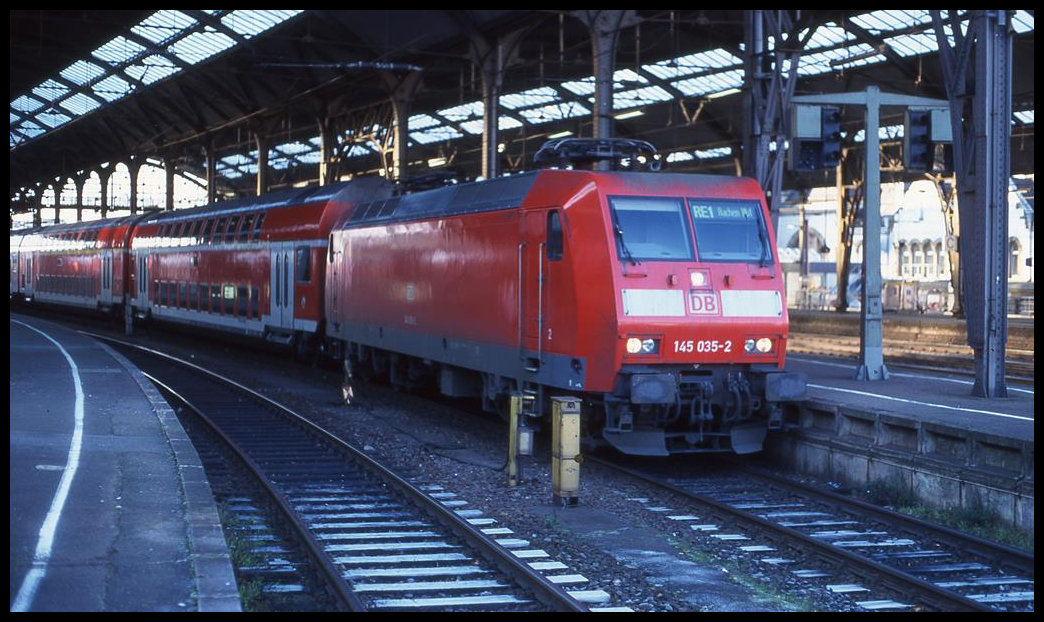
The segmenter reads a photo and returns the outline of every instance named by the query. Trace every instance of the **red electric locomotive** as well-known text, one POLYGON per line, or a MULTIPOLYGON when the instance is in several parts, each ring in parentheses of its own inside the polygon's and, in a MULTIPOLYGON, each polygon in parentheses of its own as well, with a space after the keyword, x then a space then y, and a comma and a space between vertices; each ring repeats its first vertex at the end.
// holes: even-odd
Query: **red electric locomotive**
POLYGON ((588 436, 630 454, 653 455, 701 451, 758 452, 769 429, 783 424, 782 404, 804 398, 805 378, 783 371, 788 324, 783 279, 762 191, 751 179, 683 174, 547 170, 390 198, 356 207, 330 238, 326 301, 327 338, 360 371, 377 373, 404 387, 435 381, 448 396, 481 396, 488 409, 496 410, 513 391, 535 395, 535 414, 550 394, 582 396, 588 436))

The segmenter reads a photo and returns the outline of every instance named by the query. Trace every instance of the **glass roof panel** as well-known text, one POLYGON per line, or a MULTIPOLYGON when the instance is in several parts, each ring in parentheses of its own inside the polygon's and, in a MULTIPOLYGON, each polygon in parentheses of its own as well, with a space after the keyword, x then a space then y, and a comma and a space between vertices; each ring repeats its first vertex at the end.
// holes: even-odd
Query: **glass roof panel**
POLYGON ((251 38, 303 12, 302 10, 236 10, 221 18, 222 24, 246 38, 251 38))
POLYGON ((223 33, 208 28, 203 31, 194 32, 169 45, 168 51, 172 53, 189 64, 196 64, 235 45, 235 41, 223 33))
POLYGON ((93 85, 92 90, 96 95, 110 102, 114 101, 121 98, 130 93, 133 89, 131 85, 122 78, 116 75, 112 75, 93 85))
MULTIPOLYGON (((482 118, 465 122, 459 124, 460 128, 470 134, 475 135, 482 134, 483 130, 484 120, 482 118)), ((522 126, 521 122, 514 118, 501 115, 498 120, 498 130, 505 130, 517 128, 522 126)))
POLYGON ((500 105, 510 109, 516 109, 559 101, 561 99, 556 90, 550 87, 541 87, 518 93, 505 95, 500 97, 500 105))
POLYGON ((722 48, 706 51, 666 60, 649 65, 643 65, 642 69, 664 80, 669 80, 683 76, 726 68, 742 66, 742 60, 722 48))
POLYGON ((694 151, 694 155, 698 158, 703 159, 710 159, 726 157, 732 154, 732 147, 720 147, 716 148, 703 150, 698 150, 694 151))
POLYGON ((298 142, 291 142, 278 145, 275 149, 285 154, 295 155, 316 150, 315 146, 306 143, 298 142))
POLYGON ((105 74, 105 70, 97 65, 85 60, 79 60, 60 72, 60 76, 64 79, 74 84, 81 86, 100 78, 105 74))
POLYGON ((170 41, 197 24, 196 20, 179 11, 173 10, 161 10, 154 13, 135 26, 131 28, 131 32, 148 40, 161 45, 170 41))
MULTIPOLYGON (((840 45, 855 38, 854 35, 837 26, 834 22, 828 22, 817 28, 815 32, 809 40, 805 49, 813 49, 821 47, 830 47, 840 45)), ((803 38, 808 29, 799 34, 799 38, 803 38)))
POLYGON ((164 57, 156 55, 152 55, 126 68, 125 73, 131 77, 147 85, 162 79, 180 71, 180 68, 174 65, 173 61, 164 57))
POLYGON ((47 102, 52 102, 63 97, 69 93, 70 89, 66 86, 52 79, 48 79, 31 91, 37 97, 47 102))
POLYGON ((873 33, 879 34, 932 23, 931 16, 928 10, 879 10, 850 18, 851 22, 873 33))
POLYGON ((35 118, 40 123, 52 129, 61 125, 69 121, 71 118, 67 115, 61 112, 56 108, 51 108, 37 114, 35 118))
POLYGON ((76 93, 59 103, 62 107, 71 112, 76 116, 82 115, 100 106, 102 104, 93 98, 81 93, 76 93))
POLYGON ((1034 16, 1025 10, 1017 10, 1012 19, 1012 24, 1014 31, 1018 34, 1034 31, 1034 16))
POLYGON ((421 131, 409 132, 410 139, 421 144, 428 144, 436 142, 452 140, 464 136, 454 128, 446 126, 435 127, 421 131))
POLYGON ((112 65, 117 65, 125 63, 133 59, 146 52, 146 48, 141 45, 122 36, 118 36, 113 39, 92 52, 93 56, 112 65))
POLYGON ((437 114, 453 122, 460 122, 483 116, 484 110, 483 103, 478 101, 463 104, 450 108, 438 111, 437 114))
POLYGON ((1030 109, 1030 110, 1016 111, 1012 114, 1020 122, 1025 125, 1034 125, 1034 110, 1030 109))
POLYGON ((408 121, 408 129, 411 131, 420 130, 443 124, 442 122, 427 114, 418 114, 410 117, 408 121))
POLYGON ((518 113, 532 124, 539 124, 559 120, 566 118, 573 118, 590 114, 590 110, 578 103, 574 102, 564 102, 531 109, 522 110, 518 113))
POLYGON ((17 111, 25 113, 31 113, 43 107, 44 103, 35 98, 24 95, 20 96, 11 103, 11 108, 17 111))
POLYGON ((317 151, 311 151, 313 152, 304 153, 295 155, 295 160, 303 164, 318 164, 321 158, 321 154, 317 151))
POLYGON ((694 157, 691 153, 683 151, 668 153, 665 160, 669 163, 689 161, 694 160, 694 157))
POLYGON ((723 91, 741 86, 743 82, 743 70, 731 70, 682 80, 672 83, 672 86, 687 96, 696 96, 723 91))
POLYGON ((652 86, 633 90, 614 93, 613 104, 615 110, 637 107, 659 102, 668 101, 674 98, 672 95, 662 88, 658 86, 652 86))
MULTIPOLYGON (((614 90, 618 90, 631 87, 638 84, 648 84, 648 79, 641 75, 630 69, 622 69, 614 72, 614 90)), ((595 90, 595 78, 590 76, 579 80, 564 82, 561 86, 577 95, 582 96, 592 95, 595 90)))
POLYGON ((909 56, 935 52, 939 49, 934 31, 935 30, 909 34, 899 35, 884 40, 895 52, 901 56, 909 56))

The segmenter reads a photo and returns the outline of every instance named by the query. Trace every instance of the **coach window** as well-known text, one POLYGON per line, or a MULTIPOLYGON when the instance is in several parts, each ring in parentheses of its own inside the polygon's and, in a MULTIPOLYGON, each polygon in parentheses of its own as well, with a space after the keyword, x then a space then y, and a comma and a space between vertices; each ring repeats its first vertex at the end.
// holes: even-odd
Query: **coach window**
POLYGON ((227 223, 227 218, 222 217, 217 220, 217 224, 215 230, 214 228, 212 239, 215 244, 221 243, 227 223))
POLYGON ((247 286, 241 285, 237 287, 236 306, 236 315, 239 317, 246 317, 248 310, 249 298, 248 300, 249 292, 247 286))
POLYGON ((295 280, 298 282, 310 282, 311 278, 309 247, 300 246, 296 248, 295 273, 295 280))
POLYGON ((219 284, 211 284, 210 289, 210 311, 213 313, 222 313, 221 300, 221 288, 219 284))
POLYGON ((235 241, 235 233, 240 221, 240 216, 232 216, 228 224, 227 230, 224 239, 226 243, 230 243, 235 241))
POLYGON ((252 238, 254 242, 260 241, 262 226, 265 219, 266 213, 262 212, 263 213, 258 214, 254 221, 253 227, 252 238))
POLYGON ((547 238, 546 247, 548 260, 553 261, 561 260, 563 256, 564 246, 563 231, 560 216, 558 210, 553 210, 548 213, 547 230, 547 238))
POLYGON ((198 291, 197 284, 194 282, 188 284, 188 296, 187 300, 188 308, 193 311, 197 310, 198 306, 198 291))
POLYGON ((237 242, 248 242, 251 234, 253 219, 254 221, 255 216, 249 214, 244 217, 237 236, 237 242))
POLYGON ((169 292, 168 284, 165 280, 160 283, 160 293, 158 301, 161 306, 168 306, 168 290, 169 292))

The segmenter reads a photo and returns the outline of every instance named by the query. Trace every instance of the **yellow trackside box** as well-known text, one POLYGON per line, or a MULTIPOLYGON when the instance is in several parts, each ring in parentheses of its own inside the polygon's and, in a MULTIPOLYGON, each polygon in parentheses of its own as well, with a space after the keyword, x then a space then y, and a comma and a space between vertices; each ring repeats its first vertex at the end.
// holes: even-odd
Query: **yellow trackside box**
POLYGON ((569 397, 552 397, 552 480, 554 501, 569 504, 575 504, 578 496, 580 464, 580 426, 581 400, 569 397))

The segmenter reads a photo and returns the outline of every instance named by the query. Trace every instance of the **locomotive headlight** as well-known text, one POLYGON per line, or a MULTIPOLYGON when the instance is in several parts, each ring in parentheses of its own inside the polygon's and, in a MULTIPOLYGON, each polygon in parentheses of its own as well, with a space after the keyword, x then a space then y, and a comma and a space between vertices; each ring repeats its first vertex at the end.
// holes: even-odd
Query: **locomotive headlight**
POLYGON ((651 338, 629 337, 626 343, 626 349, 629 354, 635 354, 650 355, 659 353, 659 340, 651 338))
POLYGON ((766 337, 758 338, 759 339, 750 338, 745 341, 745 351, 748 353, 767 353, 771 352, 773 347, 772 340, 766 337))

